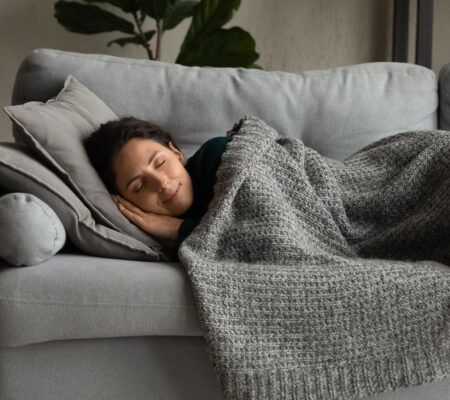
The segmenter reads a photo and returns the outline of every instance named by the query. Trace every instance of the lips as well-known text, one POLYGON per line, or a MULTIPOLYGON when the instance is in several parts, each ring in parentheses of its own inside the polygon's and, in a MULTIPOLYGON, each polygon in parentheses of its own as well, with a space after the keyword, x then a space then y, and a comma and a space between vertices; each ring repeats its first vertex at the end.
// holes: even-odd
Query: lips
POLYGON ((163 203, 166 203, 170 201, 175 197, 178 192, 179 188, 180 185, 178 185, 175 190, 174 190, 168 194, 168 195, 163 201, 163 203))

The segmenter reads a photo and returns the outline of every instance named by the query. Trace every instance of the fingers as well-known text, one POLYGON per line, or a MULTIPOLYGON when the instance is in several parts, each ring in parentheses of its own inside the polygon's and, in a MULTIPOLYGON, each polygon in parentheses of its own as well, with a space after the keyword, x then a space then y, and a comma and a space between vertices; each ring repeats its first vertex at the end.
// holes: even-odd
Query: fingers
POLYGON ((139 226, 143 225, 144 221, 144 218, 140 215, 124 207, 123 205, 119 204, 119 208, 120 210, 126 218, 127 218, 132 222, 139 226))
POLYGON ((143 228, 145 220, 140 209, 124 199, 117 195, 112 195, 112 198, 115 203, 124 216, 137 226, 143 228))
POLYGON ((119 206, 118 195, 112 195, 112 197, 111 195, 112 199, 116 205, 117 206, 119 206))
POLYGON ((135 206, 134 204, 120 196, 121 195, 115 195, 116 200, 115 203, 119 206, 121 205, 137 214, 139 214, 140 211, 143 211, 140 208, 135 206))
POLYGON ((121 211, 126 210, 130 211, 135 214, 141 217, 144 217, 144 213, 141 209, 119 195, 116 195, 112 197, 114 201, 121 211))

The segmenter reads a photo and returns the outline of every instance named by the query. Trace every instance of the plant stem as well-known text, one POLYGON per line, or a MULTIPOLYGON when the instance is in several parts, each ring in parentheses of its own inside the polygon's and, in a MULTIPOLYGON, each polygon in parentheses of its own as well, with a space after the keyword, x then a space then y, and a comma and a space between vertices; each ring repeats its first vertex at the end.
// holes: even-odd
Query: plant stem
POLYGON ((144 33, 142 29, 142 25, 144 20, 141 17, 141 21, 139 21, 136 12, 132 13, 139 32, 135 32, 135 35, 139 37, 141 40, 143 47, 146 49, 147 53, 149 59, 151 60, 155 59, 153 57, 152 51, 149 44, 145 38, 145 37, 144 33))
POLYGON ((157 36, 156 41, 157 39, 156 46, 156 55, 155 59, 158 60, 160 60, 160 52, 161 40, 163 32, 162 27, 162 20, 156 22, 157 33, 156 31, 157 36))
POLYGON ((139 10, 140 14, 139 20, 141 25, 142 25, 146 17, 145 13, 141 10, 143 9, 141 9, 139 10))

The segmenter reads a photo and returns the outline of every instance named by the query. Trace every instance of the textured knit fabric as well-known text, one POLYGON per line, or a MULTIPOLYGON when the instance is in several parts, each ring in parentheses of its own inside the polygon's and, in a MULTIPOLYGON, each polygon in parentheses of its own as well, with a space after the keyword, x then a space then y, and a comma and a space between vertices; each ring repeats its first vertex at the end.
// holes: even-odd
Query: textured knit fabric
POLYGON ((260 400, 349 400, 445 378, 450 372, 450 267, 450 176, 450 133, 443 131, 420 131, 400 133, 367 146, 342 162, 331 160, 304 146, 299 139, 285 138, 259 118, 244 116, 237 129, 226 132, 230 140, 218 169, 214 195, 207 212, 197 227, 179 248, 178 255, 189 276, 208 350, 225 399, 260 400))
POLYGON ((181 243, 192 231, 198 224, 201 218, 206 212, 209 204, 213 196, 213 188, 216 181, 216 173, 223 153, 229 140, 225 135, 221 137, 215 137, 207 141, 200 147, 196 153, 187 160, 185 167, 191 177, 193 188, 193 204, 181 218, 184 219, 179 229, 176 243, 177 249, 181 243))

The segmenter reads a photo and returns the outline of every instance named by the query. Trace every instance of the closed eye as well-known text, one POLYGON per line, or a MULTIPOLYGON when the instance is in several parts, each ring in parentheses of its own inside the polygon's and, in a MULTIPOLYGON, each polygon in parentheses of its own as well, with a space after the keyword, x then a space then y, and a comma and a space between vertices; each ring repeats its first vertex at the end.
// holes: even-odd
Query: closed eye
MULTIPOLYGON (((142 184, 139 188, 134 191, 134 193, 137 193, 143 188, 144 184, 142 184)), ((158 165, 155 167, 157 168, 161 167, 164 163, 165 165, 166 160, 163 161, 158 165)))

